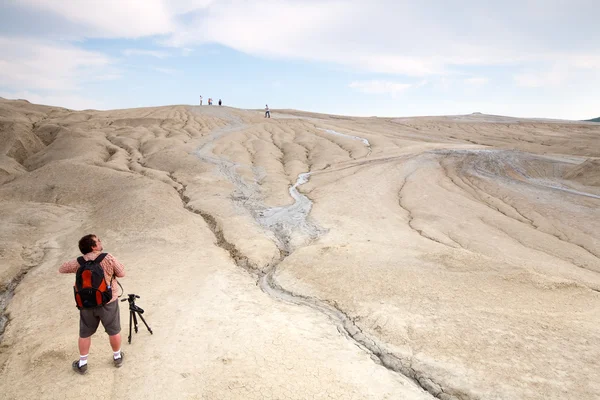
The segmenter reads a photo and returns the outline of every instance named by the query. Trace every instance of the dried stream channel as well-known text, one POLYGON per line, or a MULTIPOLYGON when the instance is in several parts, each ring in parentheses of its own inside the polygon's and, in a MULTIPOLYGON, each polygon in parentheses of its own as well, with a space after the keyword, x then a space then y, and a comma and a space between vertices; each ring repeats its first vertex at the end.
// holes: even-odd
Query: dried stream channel
POLYGON ((298 187, 308 182, 310 178, 311 172, 299 174, 298 178, 294 185, 290 186, 289 192, 294 201, 292 205, 280 207, 273 207, 252 213, 256 221, 262 226, 273 232, 277 241, 278 248, 284 253, 289 254, 294 250, 294 245, 293 236, 300 237, 301 242, 315 240, 326 231, 307 219, 312 206, 312 202, 298 191, 298 187))
MULTIPOLYGON (((270 296, 279 300, 312 308, 326 315, 335 323, 339 332, 369 354, 374 361, 388 369, 401 374, 413 381, 420 388, 436 398, 449 400, 467 397, 456 397, 448 393, 430 377, 425 376, 413 368, 410 360, 405 360, 385 350, 384 346, 365 334, 346 313, 328 302, 316 298, 295 294, 280 286, 274 279, 277 266, 298 248, 317 239, 327 231, 308 219, 313 202, 306 196, 300 193, 298 188, 309 181, 310 177, 314 172, 299 173, 297 180, 289 189, 290 196, 294 199, 294 203, 288 206, 272 207, 262 207, 239 200, 240 205, 246 208, 260 225, 273 233, 280 252, 280 258, 263 270, 249 263, 249 259, 239 252, 234 245, 226 240, 221 229, 210 215, 187 206, 187 199, 183 193, 185 188, 180 192, 185 206, 191 211, 201 215, 205 220, 217 238, 218 245, 228 251, 238 266, 244 268, 256 277, 258 286, 270 296)), ((199 158, 215 165, 233 183, 243 199, 251 198, 258 188, 256 184, 249 184, 236 172, 236 168, 242 166, 234 162, 216 157, 211 152, 213 146, 211 141, 203 145, 196 153, 199 158)), ((212 141, 229 133, 242 130, 246 127, 236 121, 233 126, 220 129, 211 135, 212 141)), ((320 129, 330 134, 360 141, 366 145, 369 151, 365 158, 371 153, 371 145, 367 139, 341 133, 328 129, 320 129)))
POLYGON ((352 140, 356 140, 361 141, 364 145, 368 147, 369 151, 370 154, 371 150, 371 147, 370 142, 366 139, 361 137, 340 133, 334 130, 330 129, 324 129, 320 128, 320 130, 322 130, 330 134, 331 134, 348 138, 352 140))

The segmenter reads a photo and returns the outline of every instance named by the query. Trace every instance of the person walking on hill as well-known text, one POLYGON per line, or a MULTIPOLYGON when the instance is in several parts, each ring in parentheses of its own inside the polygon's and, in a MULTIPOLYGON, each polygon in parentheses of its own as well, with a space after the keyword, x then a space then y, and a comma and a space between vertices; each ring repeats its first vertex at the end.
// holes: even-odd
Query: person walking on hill
MULTIPOLYGON (((114 277, 125 277, 125 267, 110 254, 101 252, 104 250, 101 240, 95 234, 89 234, 79 239, 79 248, 83 256, 77 259, 63 263, 59 269, 59 273, 76 273, 84 264, 88 266, 90 261, 100 259, 99 264, 103 272, 104 283, 109 285, 104 287, 106 291, 112 291, 112 297, 107 293, 108 302, 92 308, 85 308, 86 304, 82 305, 76 297, 80 311, 79 334, 78 346, 80 355, 79 359, 72 363, 73 371, 84 375, 87 371, 89 350, 91 346, 91 336, 97 331, 100 321, 109 337, 109 341, 113 351, 113 361, 115 367, 122 367, 124 353, 121 351, 120 318, 117 284, 112 285, 114 277)), ((92 282, 94 278, 88 275, 87 280, 92 282)), ((79 282, 76 279, 76 289, 79 282)), ((80 279, 80 273, 76 277, 80 279)), ((95 292, 97 297, 99 292, 95 292)))
POLYGON ((265 118, 269 118, 271 117, 270 115, 270 111, 268 105, 266 105, 265 108, 265 118))
POLYGON ((203 99, 201 95, 200 96, 200 106, 202 106, 203 99))
POLYGON ((223 100, 219 99, 218 104, 220 107, 222 105, 222 101, 223 100))

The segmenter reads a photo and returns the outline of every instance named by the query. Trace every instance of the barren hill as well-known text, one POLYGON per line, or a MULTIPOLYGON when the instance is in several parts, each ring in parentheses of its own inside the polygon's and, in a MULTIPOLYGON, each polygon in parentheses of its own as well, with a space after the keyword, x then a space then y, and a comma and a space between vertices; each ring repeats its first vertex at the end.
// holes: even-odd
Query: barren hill
MULTIPOLYGON (((483 115, 407 118, 357 118, 284 110, 265 120, 260 112, 213 106, 176 106, 110 111, 77 111, 0 99, 0 280, 6 324, 0 344, 0 392, 6 398, 80 398, 81 388, 113 398, 279 399, 521 399, 596 398, 600 392, 597 362, 600 354, 600 124, 516 119, 483 115), (143 327, 123 349, 127 355, 123 369, 113 369, 104 332, 94 335, 88 375, 82 380, 71 371, 70 362, 76 358, 77 313, 72 296, 73 277, 57 274, 59 263, 77 257, 77 239, 92 231, 102 238, 106 249, 125 264, 128 275, 121 281, 127 293, 136 293, 155 334, 151 335, 143 327)), ((121 305, 123 333, 128 329, 127 309, 121 305)))

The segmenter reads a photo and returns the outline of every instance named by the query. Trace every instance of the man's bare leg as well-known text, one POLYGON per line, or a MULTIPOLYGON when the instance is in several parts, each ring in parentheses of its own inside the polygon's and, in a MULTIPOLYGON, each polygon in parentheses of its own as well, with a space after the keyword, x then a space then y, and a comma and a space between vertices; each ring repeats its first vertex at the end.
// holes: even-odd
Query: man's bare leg
POLYGON ((113 350, 113 354, 114 364, 117 368, 122 366, 123 362, 123 358, 124 354, 121 350, 121 336, 119 332, 118 334, 109 336, 110 343, 113 350))
POLYGON ((109 339, 113 352, 118 352, 121 348, 121 336, 119 332, 118 334, 109 336, 109 339))
MULTIPOLYGON (((79 367, 82 367, 87 364, 87 362, 89 354, 89 350, 91 346, 91 335, 90 337, 84 338, 79 337, 78 344, 80 354, 79 363, 79 367)), ((75 364, 74 367, 75 369, 75 364)))
POLYGON ((78 344, 80 355, 87 355, 89 354, 89 350, 91 346, 91 335, 90 337, 84 338, 79 338, 78 344))

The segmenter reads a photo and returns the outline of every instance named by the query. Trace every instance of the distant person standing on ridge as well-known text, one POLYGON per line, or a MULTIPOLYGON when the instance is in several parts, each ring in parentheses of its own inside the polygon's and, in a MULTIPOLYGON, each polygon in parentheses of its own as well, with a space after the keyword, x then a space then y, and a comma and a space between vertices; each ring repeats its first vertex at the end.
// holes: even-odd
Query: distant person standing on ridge
POLYGON ((222 101, 223 100, 219 99, 218 104, 220 107, 222 105, 222 101))
POLYGON ((200 106, 202 106, 203 99, 201 95, 200 96, 200 106))
POLYGON ((266 105, 265 108, 265 118, 268 118, 266 117, 270 118, 270 111, 268 105, 266 105))

